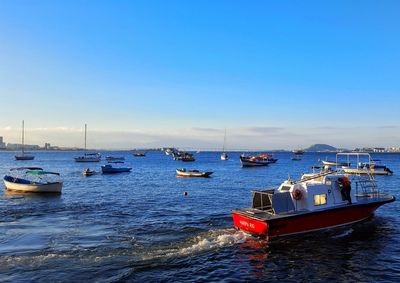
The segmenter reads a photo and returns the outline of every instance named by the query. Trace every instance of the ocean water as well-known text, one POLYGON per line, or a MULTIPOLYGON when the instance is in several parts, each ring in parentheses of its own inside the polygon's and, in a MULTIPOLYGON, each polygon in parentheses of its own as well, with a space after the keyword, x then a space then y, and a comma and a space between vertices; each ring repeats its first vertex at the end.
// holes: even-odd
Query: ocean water
MULTIPOLYGON (((290 153, 277 153, 278 162, 267 167, 242 169, 239 160, 239 153, 231 153, 229 161, 221 161, 217 152, 201 152, 196 155, 196 163, 181 163, 160 152, 149 152, 145 158, 134 157, 128 152, 103 152, 103 156, 110 155, 122 155, 126 157, 126 164, 134 168, 132 172, 115 175, 99 175, 84 177, 81 172, 86 167, 99 170, 101 163, 74 163, 73 158, 78 152, 38 152, 34 161, 14 161, 12 152, 0 152, 0 175, 3 176, 12 167, 32 165, 61 173, 64 180, 63 193, 58 196, 47 196, 10 194, 4 191, 4 184, 0 184, 0 281, 78 282, 82 281, 97 282, 181 282, 193 282, 310 281, 400 282, 400 210, 398 201, 381 206, 372 219, 355 225, 309 234, 265 240, 252 237, 234 229, 230 213, 231 209, 250 206, 251 190, 264 188, 278 185, 290 175, 292 179, 297 179, 320 159, 335 158, 333 154, 305 153, 302 161, 292 161, 290 153), (215 171, 210 179, 176 178, 175 169, 181 167, 215 171)), ((381 190, 398 196, 400 187, 400 154, 375 154, 374 157, 380 159, 394 171, 395 175, 376 177, 381 190)))

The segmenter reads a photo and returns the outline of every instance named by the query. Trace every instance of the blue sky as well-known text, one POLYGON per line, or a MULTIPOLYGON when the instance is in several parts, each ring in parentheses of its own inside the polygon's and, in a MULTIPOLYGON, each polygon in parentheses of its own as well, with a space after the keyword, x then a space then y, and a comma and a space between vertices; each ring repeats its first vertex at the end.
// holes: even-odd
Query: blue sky
POLYGON ((400 146, 399 81, 400 51, 400 2, 396 1, 36 1, 2 0, 0 4, 0 94, 2 105, 0 133, 8 142, 18 142, 21 119, 26 119, 28 142, 42 144, 46 141, 63 146, 82 146, 82 125, 88 122, 93 146, 107 148, 126 148, 152 145, 172 145, 205 148, 220 147, 223 139, 223 128, 228 128, 228 147, 233 148, 290 148, 307 146, 312 143, 321 142, 343 147, 364 146, 400 146))

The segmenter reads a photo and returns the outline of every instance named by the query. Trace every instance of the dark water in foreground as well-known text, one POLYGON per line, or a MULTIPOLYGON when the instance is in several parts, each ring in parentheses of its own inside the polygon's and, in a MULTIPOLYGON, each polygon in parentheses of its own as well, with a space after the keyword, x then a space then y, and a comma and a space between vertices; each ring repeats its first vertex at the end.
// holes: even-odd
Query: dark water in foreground
MULTIPOLYGON (((252 189, 279 185, 289 174, 296 180, 302 172, 308 172, 318 159, 325 159, 327 154, 305 154, 302 161, 291 161, 288 153, 277 154, 278 163, 265 168, 241 169, 238 158, 240 153, 232 153, 229 161, 219 161, 219 153, 196 153, 197 161, 191 164, 174 161, 163 153, 151 152, 144 158, 134 158, 127 152, 113 155, 125 155, 133 169, 131 173, 116 175, 97 175, 90 177, 82 176, 81 171, 88 166, 100 170, 100 164, 77 164, 72 159, 78 153, 46 152, 36 153, 36 160, 18 162, 13 160, 13 153, 3 152, 0 156, 0 176, 4 175, 9 168, 24 165, 35 165, 63 173, 64 184, 62 196, 54 197, 19 195, 10 195, 4 192, 4 184, 0 184, 0 281, 99 281, 103 282, 126 281, 194 281, 199 282, 222 281, 226 282, 263 280, 274 281, 355 281, 370 282, 383 281, 400 282, 400 213, 398 201, 382 206, 371 220, 352 226, 328 231, 263 241, 234 230, 230 214, 232 208, 249 206, 252 189), (216 171, 210 179, 175 178, 175 168, 184 167, 216 171), (190 194, 186 197, 182 196, 184 191, 190 194)), ((400 155, 392 154, 373 155, 380 159, 396 173, 392 176, 376 178, 382 190, 398 196, 400 181, 400 155)))

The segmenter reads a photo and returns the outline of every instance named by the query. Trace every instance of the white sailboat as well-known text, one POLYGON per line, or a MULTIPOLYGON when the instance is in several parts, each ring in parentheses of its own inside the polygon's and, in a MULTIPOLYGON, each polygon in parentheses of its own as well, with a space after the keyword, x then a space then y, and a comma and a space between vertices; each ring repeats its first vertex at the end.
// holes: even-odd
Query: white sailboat
POLYGON ((224 137, 223 150, 220 158, 222 159, 220 160, 228 160, 228 158, 229 158, 227 153, 225 152, 226 136, 226 127, 225 129, 224 137))
POLYGON ((22 122, 22 154, 20 155, 16 155, 15 158, 17 160, 33 160, 34 158, 34 156, 33 155, 25 154, 24 147, 24 119, 22 122))
POLYGON ((101 154, 99 153, 86 153, 87 147, 87 124, 85 124, 85 154, 82 156, 76 157, 74 158, 76 162, 100 162, 101 160, 101 154))

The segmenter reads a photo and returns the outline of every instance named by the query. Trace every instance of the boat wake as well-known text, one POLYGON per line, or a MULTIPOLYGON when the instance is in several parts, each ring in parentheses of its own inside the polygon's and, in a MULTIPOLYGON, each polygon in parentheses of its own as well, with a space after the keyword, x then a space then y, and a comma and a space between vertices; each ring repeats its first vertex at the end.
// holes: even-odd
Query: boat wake
POLYGON ((219 230, 212 230, 205 233, 192 238, 186 243, 182 245, 179 245, 176 247, 166 249, 164 248, 153 251, 143 256, 142 260, 146 260, 161 259, 186 256, 201 253, 242 243, 251 237, 251 235, 245 233, 234 229, 223 229, 219 230))
POLYGON ((240 231, 233 229, 226 229, 222 230, 209 231, 208 235, 202 236, 200 235, 195 238, 193 244, 189 246, 181 248, 177 251, 169 254, 171 256, 177 256, 175 255, 184 256, 189 255, 206 251, 212 250, 245 242, 251 236, 240 231))

